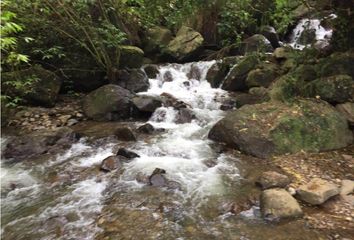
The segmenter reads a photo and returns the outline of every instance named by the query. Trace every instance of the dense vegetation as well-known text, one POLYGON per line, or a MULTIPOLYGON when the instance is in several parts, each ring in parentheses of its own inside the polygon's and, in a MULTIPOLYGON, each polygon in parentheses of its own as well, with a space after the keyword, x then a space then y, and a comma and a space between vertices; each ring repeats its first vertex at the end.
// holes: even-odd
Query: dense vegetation
MULTIPOLYGON (((61 76, 66 83, 63 90, 68 92, 72 87, 71 83, 77 74, 84 74, 89 71, 96 70, 104 72, 108 80, 115 80, 116 72, 120 67, 121 45, 143 46, 144 32, 154 26, 166 27, 174 33, 183 25, 189 26, 202 34, 207 44, 212 45, 219 49, 230 44, 240 43, 243 39, 261 31, 262 27, 266 25, 274 26, 281 38, 286 37, 290 26, 294 25, 296 18, 293 11, 301 4, 307 6, 314 1, 296 0, 269 0, 265 1, 255 0, 131 0, 77 0, 73 1, 65 0, 52 1, 48 0, 18 0, 14 1, 2 1, 1 24, 1 51, 2 55, 1 68, 2 72, 6 72, 26 68, 30 65, 39 64, 61 76)), ((337 21, 337 47, 346 49, 350 47, 350 41, 346 41, 350 33, 350 19, 345 7, 337 10, 339 17, 337 21)), ((6 84, 12 86, 4 88, 2 94, 7 97, 9 88, 22 89, 37 80, 35 76, 14 79, 6 84)), ((12 97, 12 102, 17 102, 21 99, 12 97)))

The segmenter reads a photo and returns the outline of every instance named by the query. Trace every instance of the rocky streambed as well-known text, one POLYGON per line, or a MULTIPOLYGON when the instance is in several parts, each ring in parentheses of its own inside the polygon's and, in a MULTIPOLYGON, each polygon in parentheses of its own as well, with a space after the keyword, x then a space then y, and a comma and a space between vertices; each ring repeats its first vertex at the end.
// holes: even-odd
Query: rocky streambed
POLYGON ((308 146, 309 151, 324 145, 324 150, 345 146, 350 138, 348 130, 340 127, 343 119, 324 103, 307 101, 288 110, 284 105, 261 105, 262 115, 254 115, 247 106, 236 116, 237 124, 230 122, 227 111, 236 106, 228 92, 219 88, 212 88, 209 74, 216 61, 182 64, 161 65, 149 80, 149 88, 144 92, 139 92, 130 102, 131 94, 117 87, 98 89, 104 92, 104 101, 117 103, 99 112, 89 101, 100 102, 101 96, 97 91, 85 99, 84 110, 91 118, 113 120, 123 113, 135 116, 137 110, 151 116, 148 121, 101 122, 87 121, 78 104, 66 104, 55 113, 19 113, 28 123, 14 122, 15 129, 4 129, 2 137, 1 187, 2 239, 253 239, 351 239, 353 231, 352 181, 344 181, 353 179, 353 148, 319 154, 290 154, 277 158, 268 157, 268 154, 297 151, 308 145, 282 145, 281 139, 291 143, 297 136, 283 137, 284 121, 269 121, 275 116, 280 116, 297 128, 298 118, 311 122, 304 129, 304 136, 314 135, 313 139, 318 140, 329 134, 334 135, 335 145, 321 142, 308 146), (314 125, 311 121, 325 125, 339 123, 328 131, 310 131, 314 125), (324 106, 324 116, 317 118, 315 106, 324 106), (231 145, 257 157, 247 156, 227 147, 231 145), (332 166, 331 159, 342 165, 337 168, 332 166), (47 119, 46 124, 35 124, 39 119, 47 119), (275 142, 270 141, 272 134, 280 137, 275 142), (19 126, 23 126, 28 133, 19 133, 19 126), (227 143, 228 146, 213 141, 208 138, 227 143), (40 129, 47 125, 54 129, 48 130, 40 129), (255 121, 263 116, 265 121, 255 121), (340 139, 341 134, 349 139, 340 139), (129 104, 133 104, 137 108, 132 109, 129 104), (344 185, 348 190, 343 194, 344 185))

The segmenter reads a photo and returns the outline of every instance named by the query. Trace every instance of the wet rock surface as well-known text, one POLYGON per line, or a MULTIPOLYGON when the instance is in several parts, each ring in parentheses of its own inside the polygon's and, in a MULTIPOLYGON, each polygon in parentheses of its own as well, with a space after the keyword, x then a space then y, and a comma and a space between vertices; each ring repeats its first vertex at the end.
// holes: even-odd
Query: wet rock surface
POLYGON ((141 156, 136 153, 132 151, 128 150, 124 148, 120 148, 117 153, 118 156, 122 156, 127 158, 130 159, 137 158, 141 156))
POLYGON ((107 172, 110 172, 114 170, 119 170, 121 169, 123 165, 122 165, 120 157, 116 156, 110 156, 108 157, 102 161, 102 163, 100 169, 107 172))
POLYGON ((125 141, 136 141, 137 139, 134 133, 131 128, 127 127, 120 127, 116 129, 115 130, 114 135, 116 136, 118 140, 125 141))

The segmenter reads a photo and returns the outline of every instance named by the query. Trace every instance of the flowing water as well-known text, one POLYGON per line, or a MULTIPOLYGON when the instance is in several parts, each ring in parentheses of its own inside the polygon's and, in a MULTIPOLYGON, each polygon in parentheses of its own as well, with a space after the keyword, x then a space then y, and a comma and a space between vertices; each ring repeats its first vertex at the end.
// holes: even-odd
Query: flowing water
MULTIPOLYGON (((12 163, 4 159, 1 168, 1 179, 2 239, 142 239, 317 239, 318 233, 307 230, 300 221, 271 226, 260 218, 258 208, 252 204, 248 206, 237 216, 229 212, 231 202, 243 201, 254 189, 245 183, 238 167, 239 159, 230 153, 220 154, 218 148, 207 138, 208 130, 226 114, 219 109, 222 101, 227 98, 227 92, 220 89, 213 89, 205 79, 207 71, 214 62, 200 62, 181 65, 175 64, 161 66, 156 79, 150 79, 150 90, 138 94, 157 96, 163 93, 168 93, 187 104, 196 117, 190 123, 177 124, 178 112, 171 107, 161 107, 157 109, 148 122, 156 128, 165 128, 164 132, 147 137, 139 137, 138 141, 129 145, 110 138, 101 140, 83 139, 72 145, 69 150, 55 156, 47 156, 32 162, 12 163), (125 146, 142 156, 124 164, 124 171, 105 173, 99 171, 99 165, 104 158, 114 154, 118 146, 125 146), (178 187, 173 189, 152 187, 135 180, 140 175, 150 175, 155 168, 166 169, 166 177, 176 183, 178 187), (294 236, 289 236, 287 232, 293 232, 294 236)), ((12 137, 4 137, 2 146, 12 137)), ((142 123, 133 123, 137 127, 142 123)))

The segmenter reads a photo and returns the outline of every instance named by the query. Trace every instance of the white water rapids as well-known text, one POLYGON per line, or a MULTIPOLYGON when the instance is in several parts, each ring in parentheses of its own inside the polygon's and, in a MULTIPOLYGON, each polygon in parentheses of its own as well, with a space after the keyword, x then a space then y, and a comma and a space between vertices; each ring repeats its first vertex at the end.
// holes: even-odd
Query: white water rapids
POLYGON ((238 179, 239 175, 237 168, 228 166, 227 160, 229 156, 216 154, 210 145, 207 135, 212 125, 222 118, 224 114, 219 108, 221 99, 227 96, 226 92, 220 89, 212 89, 206 79, 206 72, 214 62, 200 62, 181 65, 175 64, 161 66, 156 79, 150 79, 150 90, 138 94, 158 96, 163 93, 168 93, 189 105, 196 116, 190 123, 176 124, 177 111, 171 107, 162 107, 157 109, 149 121, 154 127, 167 129, 164 133, 160 133, 146 141, 141 140, 127 148, 142 156, 124 164, 124 172, 118 179, 109 174, 100 173, 96 170, 104 158, 114 154, 115 143, 106 142, 97 147, 84 139, 74 144, 64 153, 39 164, 27 164, 21 163, 1 166, 1 189, 8 189, 13 183, 17 187, 2 194, 1 204, 2 210, 2 232, 5 239, 93 239, 100 230, 97 225, 97 219, 105 203, 107 188, 112 181, 117 181, 116 187, 113 191, 120 191, 119 186, 127 187, 132 191, 137 191, 145 186, 135 180, 137 173, 143 173, 149 176, 155 168, 166 169, 166 178, 178 182, 181 186, 181 190, 176 190, 176 194, 185 200, 200 203, 207 197, 224 193, 224 187, 223 178, 238 179), (53 183, 41 178, 50 171, 56 171, 59 180, 53 183), (188 77, 191 70, 196 71, 196 79, 188 77), (164 81, 167 71, 172 77, 172 81, 164 81), (211 160, 216 163, 212 168, 204 163, 211 160))

